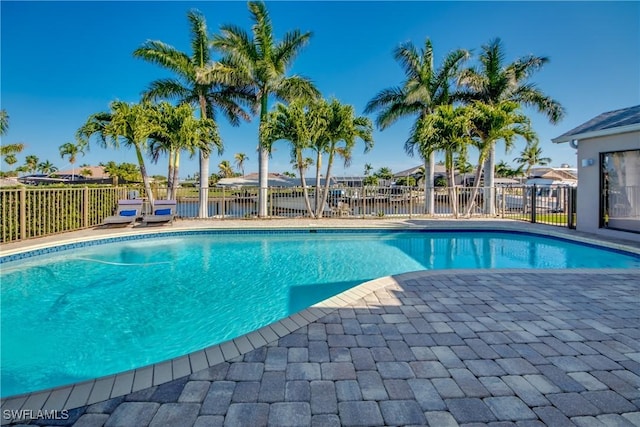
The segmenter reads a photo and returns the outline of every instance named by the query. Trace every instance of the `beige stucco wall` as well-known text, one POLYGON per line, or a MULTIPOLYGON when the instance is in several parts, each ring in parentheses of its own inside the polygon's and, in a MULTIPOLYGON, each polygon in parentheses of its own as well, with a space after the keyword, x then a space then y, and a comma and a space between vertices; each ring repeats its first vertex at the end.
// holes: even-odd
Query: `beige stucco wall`
POLYGON ((622 232, 614 230, 602 229, 599 226, 600 200, 600 153, 636 149, 640 149, 640 131, 587 139, 579 140, 577 154, 578 178, 577 215, 577 230, 637 241, 640 241, 640 234, 622 232), (582 166, 584 159, 593 159, 593 166, 582 166))

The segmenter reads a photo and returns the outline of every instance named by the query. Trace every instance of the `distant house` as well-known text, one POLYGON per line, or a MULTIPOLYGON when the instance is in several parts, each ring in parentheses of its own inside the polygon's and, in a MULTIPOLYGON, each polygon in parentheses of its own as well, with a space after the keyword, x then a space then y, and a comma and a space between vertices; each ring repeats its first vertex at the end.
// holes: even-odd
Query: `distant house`
POLYGON ((105 172, 104 167, 100 166, 89 166, 87 167, 80 167, 67 170, 57 171, 51 174, 34 174, 25 176, 18 178, 18 182, 30 185, 65 184, 111 184, 113 180, 108 173, 105 172))
POLYGON ((56 172, 55 175, 60 176, 71 176, 73 173, 74 177, 76 176, 81 176, 84 178, 90 178, 99 179, 110 178, 110 176, 105 170, 103 166, 88 166, 80 167, 81 166, 66 170, 56 172))
POLYGON ((579 179, 577 193, 577 230, 603 234, 640 241, 640 105, 604 113, 551 140, 555 143, 570 143, 572 147, 577 148, 579 179))
MULTIPOLYGON (((221 178, 215 185, 219 187, 237 188, 248 187, 259 187, 259 177, 258 173, 252 173, 241 177, 221 178)), ((299 178, 293 178, 277 173, 268 173, 268 187, 296 187, 301 186, 301 182, 299 178)), ((315 178, 306 178, 306 184, 309 186, 315 186, 316 182, 315 178)), ((324 185, 325 180, 321 177, 320 181, 320 185, 324 185)))
MULTIPOLYGON (((404 170, 394 174, 394 178, 396 179, 410 176, 415 178, 422 177, 423 175, 423 170, 424 166, 417 166, 412 168, 404 170)), ((468 186, 472 184, 474 178, 473 174, 459 174, 457 170, 455 172, 455 177, 456 185, 468 186)), ((441 164, 436 164, 434 168, 434 181, 440 179, 447 180, 447 174, 446 167, 441 164)))

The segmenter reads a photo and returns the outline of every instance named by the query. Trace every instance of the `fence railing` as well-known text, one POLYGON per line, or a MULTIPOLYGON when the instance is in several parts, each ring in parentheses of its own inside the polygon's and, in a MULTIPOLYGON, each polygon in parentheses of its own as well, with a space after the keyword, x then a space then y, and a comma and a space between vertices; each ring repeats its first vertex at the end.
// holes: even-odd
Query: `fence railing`
MULTIPOLYGON (((575 188, 555 186, 535 187, 519 186, 494 188, 490 191, 495 195, 495 204, 489 207, 484 202, 486 191, 480 189, 472 201, 473 189, 464 187, 455 189, 437 188, 433 190, 433 204, 428 203, 423 189, 410 187, 335 187, 329 190, 326 204, 320 209, 322 217, 336 218, 433 217, 499 217, 571 227, 575 227, 575 188)), ((92 187, 0 189, 1 242, 9 242, 91 227, 100 225, 105 217, 115 213, 118 199, 145 197, 144 190, 138 187, 92 187)), ((209 188, 208 217, 217 219, 257 217, 258 208, 258 189, 254 187, 236 189, 224 188, 209 188)), ((269 188, 267 204, 269 217, 304 218, 312 217, 307 208, 302 188, 269 188)), ((179 188, 175 197, 177 201, 177 216, 183 218, 197 218, 199 209, 198 188, 179 188)), ((309 201, 312 209, 320 205, 313 188, 309 188, 309 201)), ((153 191, 156 198, 165 198, 167 188, 155 187, 153 191)), ((144 212, 149 213, 151 209, 147 202, 144 212)))
POLYGON ((126 197, 126 188, 120 187, 91 188, 85 187, 53 188, 24 188, 0 190, 0 213, 1 217, 0 232, 1 242, 7 242, 32 238, 81 229, 99 225, 106 216, 113 214, 118 200, 126 197))

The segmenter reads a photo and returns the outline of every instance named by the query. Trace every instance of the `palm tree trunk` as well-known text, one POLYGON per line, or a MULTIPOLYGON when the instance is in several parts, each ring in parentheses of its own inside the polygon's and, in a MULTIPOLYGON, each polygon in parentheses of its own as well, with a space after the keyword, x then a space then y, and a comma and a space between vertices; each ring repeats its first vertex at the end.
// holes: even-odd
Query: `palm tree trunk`
POLYGON ((335 150, 333 142, 330 147, 326 173, 325 176, 325 182, 323 194, 321 200, 321 207, 319 210, 318 218, 321 218, 323 214, 323 208, 327 202, 328 194, 329 193, 331 170, 334 158, 335 150))
POLYGON ((449 191, 449 196, 452 212, 455 218, 458 218, 458 200, 456 188, 455 178, 455 174, 453 162, 453 154, 451 151, 447 151, 445 155, 446 157, 446 162, 447 176, 449 191))
POLYGON ((424 186, 425 190, 425 214, 430 215, 434 215, 435 211, 434 198, 434 182, 435 160, 435 154, 432 152, 425 161, 425 182, 424 186))
POLYGON ((143 156, 140 148, 137 144, 135 147, 136 153, 138 160, 145 190, 147 198, 150 204, 151 208, 152 214, 154 210, 154 197, 151 188, 149 178, 147 174, 146 168, 143 156))
POLYGON ((316 160, 316 181, 314 199, 315 206, 314 204, 315 213, 316 217, 319 217, 321 209, 319 206, 319 202, 321 189, 320 180, 320 173, 321 163, 322 159, 320 150, 318 150, 316 160))
POLYGON ((476 170, 473 189, 470 199, 469 198, 467 209, 464 216, 470 216, 472 210, 475 205, 475 200, 477 196, 479 190, 480 184, 480 179, 483 170, 483 166, 488 155, 488 149, 482 148, 479 155, 478 164, 476 170))
POLYGON ((178 199, 177 198, 177 189, 179 182, 179 170, 180 152, 178 149, 175 154, 175 159, 173 171, 172 188, 172 200, 178 199))
POLYGON ((495 216, 495 186, 494 182, 495 164, 495 145, 492 144, 492 146, 489 151, 484 167, 484 180, 483 211, 486 215, 495 216))
POLYGON ((169 151, 168 161, 167 184, 167 200, 171 200, 172 198, 173 182, 175 154, 174 149, 169 151))
POLYGON ((303 195, 305 200, 305 204, 308 212, 311 218, 315 218, 315 215, 311 206, 305 177, 304 176, 304 171, 302 159, 302 154, 301 150, 296 150, 298 164, 298 168, 300 175, 301 182, 303 190, 303 195))
MULTIPOLYGON (((198 218, 206 218, 209 216, 208 211, 209 173, 209 159, 207 153, 200 149, 199 169, 200 173, 199 180, 199 207, 198 218)), ((206 99, 201 94, 199 98, 201 118, 202 119, 206 118, 206 99)))
MULTIPOLYGON (((268 216, 267 204, 268 192, 268 169, 269 153, 262 141, 262 133, 260 129, 259 132, 259 181, 258 208, 258 217, 263 218, 268 216)), ((260 98, 261 103, 260 118, 260 128, 265 121, 267 114, 267 106, 268 96, 264 91, 260 98)))

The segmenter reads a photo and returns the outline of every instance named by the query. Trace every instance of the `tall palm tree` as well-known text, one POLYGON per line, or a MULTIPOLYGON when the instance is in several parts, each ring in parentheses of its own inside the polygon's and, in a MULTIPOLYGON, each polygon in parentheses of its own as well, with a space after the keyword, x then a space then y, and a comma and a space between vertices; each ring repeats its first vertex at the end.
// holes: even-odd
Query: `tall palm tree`
MULTIPOLYGON (((325 182, 324 191, 320 203, 316 203, 316 217, 322 217, 322 208, 326 203, 329 191, 332 165, 336 155, 342 158, 346 168, 350 163, 353 149, 357 139, 363 140, 365 146, 364 153, 368 152, 373 146, 373 139, 372 135, 373 127, 371 122, 368 118, 361 116, 356 116, 352 105, 344 105, 334 98, 330 103, 322 102, 328 105, 324 110, 329 115, 326 119, 326 129, 320 136, 322 144, 315 144, 323 147, 323 150, 328 156, 327 166, 325 174, 325 182)), ((316 195, 320 194, 319 187, 316 190, 316 195)), ((315 184, 319 185, 319 175, 315 184)), ((317 166, 319 172, 320 165, 317 166)))
MULTIPOLYGON (((470 54, 464 50, 456 50, 449 53, 445 58, 440 67, 436 69, 433 62, 433 47, 431 41, 427 37, 424 47, 419 50, 410 42, 401 45, 394 52, 394 57, 401 65, 405 73, 405 78, 401 86, 384 89, 369 101, 365 109, 365 113, 379 112, 376 121, 378 128, 383 130, 400 119, 406 117, 413 117, 415 121, 409 136, 405 144, 405 150, 409 155, 413 155, 415 146, 420 144, 418 130, 421 121, 434 111, 437 106, 450 104, 456 96, 451 90, 452 80, 457 74, 460 67, 470 54)), ((428 214, 434 214, 434 176, 435 160, 433 150, 422 150, 420 154, 427 155, 423 158, 425 165, 425 209, 428 214)))
POLYGON ((225 25, 221 27, 221 34, 214 36, 213 46, 225 54, 222 62, 239 72, 243 79, 255 92, 256 109, 259 111, 260 127, 258 139, 259 163, 259 187, 258 216, 263 217, 267 216, 267 196, 269 152, 264 141, 262 128, 267 118, 270 97, 286 101, 290 101, 298 97, 317 97, 319 93, 309 79, 297 75, 286 76, 287 69, 291 67, 293 61, 310 39, 311 32, 302 33, 298 30, 287 32, 281 41, 275 41, 272 24, 264 2, 249 1, 248 6, 253 23, 251 35, 236 25, 225 25))
POLYGON ((484 164, 491 150, 499 141, 503 141, 508 151, 514 144, 519 136, 528 142, 536 140, 537 136, 530 126, 530 121, 528 117, 520 112, 518 103, 510 101, 504 101, 494 105, 476 101, 469 106, 472 123, 472 134, 475 146, 479 153, 472 194, 465 215, 470 215, 475 203, 475 199, 479 189, 484 164))
POLYGON ((234 156, 234 161, 237 167, 241 172, 242 176, 246 175, 245 174, 244 167, 245 160, 246 161, 250 158, 244 153, 236 153, 234 156))
POLYGON ((37 166, 39 162, 39 160, 37 156, 33 155, 27 155, 25 158, 25 166, 27 170, 28 173, 33 173, 37 170, 37 166))
POLYGON ((130 104, 120 101, 113 101, 110 105, 110 111, 93 114, 77 132, 77 136, 86 143, 91 136, 96 136, 100 145, 104 147, 111 146, 117 149, 121 144, 135 150, 146 194, 153 210, 154 198, 146 168, 143 154, 148 148, 148 140, 151 135, 162 132, 162 128, 151 118, 149 111, 149 104, 145 103, 135 104, 130 104))
POLYGON ((419 148, 425 157, 435 151, 444 151, 450 202, 453 215, 458 218, 458 199, 455 178, 455 166, 454 157, 455 153, 466 153, 467 146, 473 142, 471 137, 472 117, 468 107, 455 107, 451 105, 441 105, 436 108, 434 112, 418 123, 417 131, 420 144, 419 148))
POLYGON ((217 148, 218 152, 222 152, 222 142, 219 136, 215 122, 211 118, 195 119, 193 107, 187 104, 182 104, 176 107, 167 102, 162 102, 157 105, 149 107, 150 118, 158 128, 157 132, 150 135, 150 143, 149 148, 153 161, 157 162, 161 153, 166 153, 168 157, 167 190, 167 200, 176 198, 179 179, 180 157, 182 151, 187 151, 192 157, 199 150, 209 156, 212 147, 217 148))
POLYGON ((514 161, 522 165, 520 166, 525 168, 524 173, 526 177, 530 177, 529 176, 531 169, 537 165, 545 166, 551 163, 552 159, 548 157, 542 157, 542 150, 539 145, 539 141, 535 141, 527 145, 520 154, 520 157, 515 158, 514 161))
POLYGON ((280 140, 290 141, 291 147, 291 162, 299 171, 305 205, 310 216, 314 219, 315 213, 310 202, 305 174, 308 167, 314 163, 313 159, 304 157, 304 150, 312 147, 312 140, 318 139, 317 135, 321 134, 326 128, 326 121, 322 114, 318 114, 319 108, 308 108, 308 103, 301 99, 292 101, 288 106, 278 102, 273 112, 268 113, 261 130, 262 143, 267 150, 271 151, 274 143, 280 140))
POLYGON ((85 145, 80 141, 76 143, 68 142, 61 145, 59 148, 60 155, 63 160, 66 156, 68 158, 69 162, 72 166, 72 176, 71 181, 75 180, 74 179, 74 164, 79 154, 80 155, 84 155, 84 151, 85 145))
MULTIPOLYGON (((161 41, 148 41, 134 51, 133 56, 158 65, 174 73, 176 78, 160 79, 152 82, 143 96, 145 100, 166 99, 173 99, 199 107, 199 115, 201 119, 208 118, 215 121, 216 109, 220 110, 233 126, 238 126, 240 117, 249 121, 249 115, 242 109, 241 104, 251 98, 253 94, 245 88, 236 85, 232 69, 212 62, 209 49, 210 41, 207 31, 205 18, 197 11, 193 10, 187 14, 190 23, 191 45, 192 51, 190 56, 161 41)), ((208 216, 209 163, 208 150, 201 150, 199 169, 199 217, 203 218, 208 216)))
MULTIPOLYGON (((466 88, 466 92, 462 98, 468 101, 478 101, 492 105, 496 105, 504 101, 512 101, 522 106, 534 107, 541 113, 547 116, 550 122, 555 124, 563 118, 564 110, 559 102, 546 95, 537 88, 535 84, 528 81, 530 76, 550 61, 547 57, 529 56, 520 58, 509 64, 506 64, 504 48, 500 39, 497 38, 482 46, 482 51, 479 56, 479 67, 470 68, 462 72, 459 83, 466 88)), ((485 213, 495 214, 494 192, 490 190, 494 185, 495 146, 490 146, 484 167, 485 171, 485 213)))
POLYGON ((367 176, 373 171, 373 167, 370 163, 366 163, 364 167, 364 175, 367 176))

